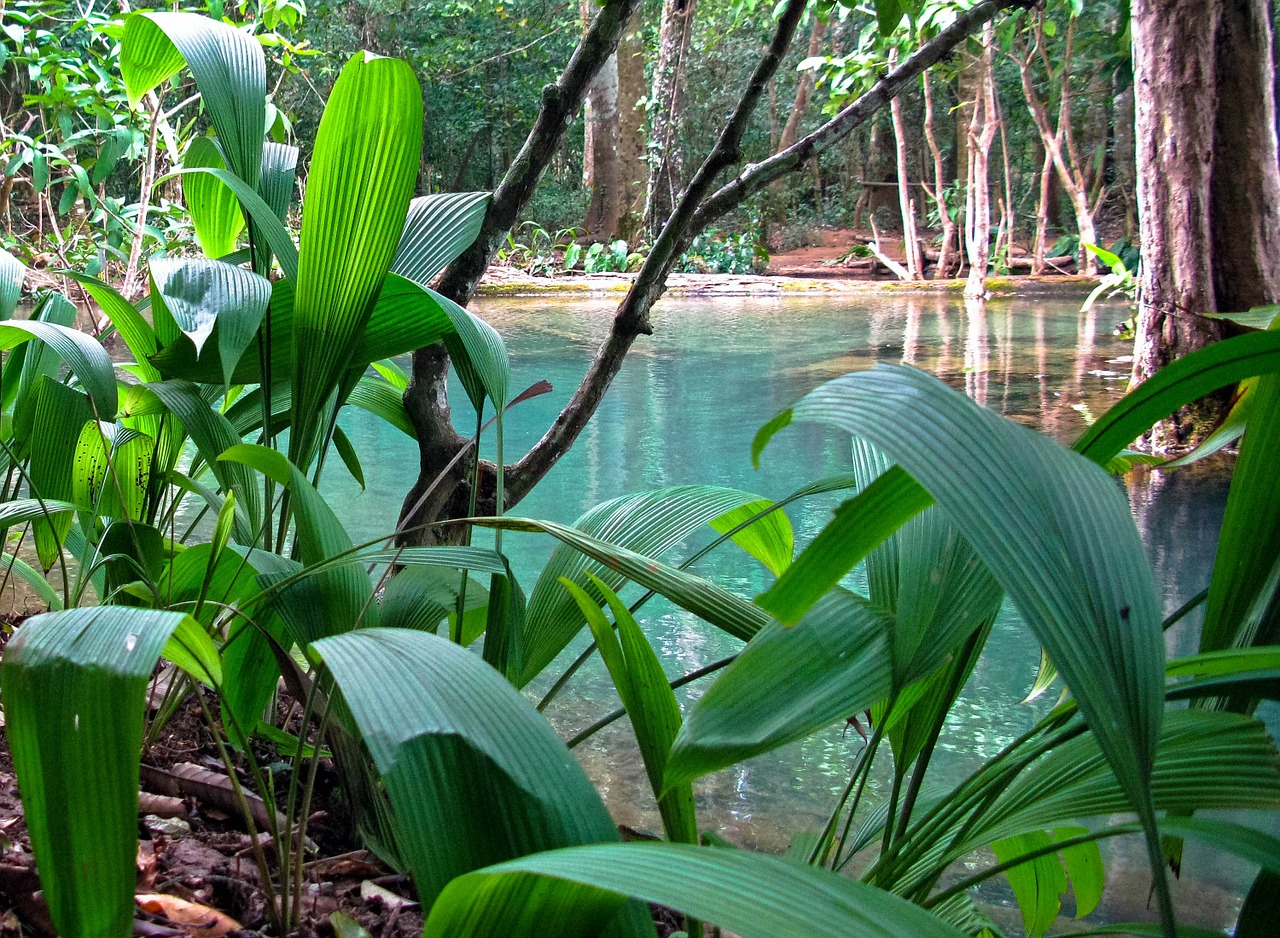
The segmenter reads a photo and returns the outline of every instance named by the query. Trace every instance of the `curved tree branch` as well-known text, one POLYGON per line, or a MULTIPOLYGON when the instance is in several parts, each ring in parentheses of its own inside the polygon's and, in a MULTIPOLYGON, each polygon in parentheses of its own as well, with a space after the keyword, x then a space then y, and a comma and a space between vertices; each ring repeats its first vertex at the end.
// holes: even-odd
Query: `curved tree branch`
POLYGON ((778 63, 773 57, 785 29, 785 43, 789 43, 799 17, 788 25, 787 18, 800 3, 788 3, 770 47, 761 60, 735 112, 712 153, 694 177, 615 316, 613 327, 577 390, 542 439, 506 473, 507 501, 513 505, 539 482, 572 445, 591 418, 638 334, 650 334, 649 311, 662 293, 672 266, 698 233, 780 177, 796 170, 834 145, 888 104, 904 87, 915 82, 922 73, 945 58, 976 29, 1005 9, 1030 7, 1035 0, 982 0, 886 75, 869 90, 812 133, 763 162, 747 166, 741 174, 708 197, 707 193, 718 172, 740 159, 739 145, 743 128, 778 63))

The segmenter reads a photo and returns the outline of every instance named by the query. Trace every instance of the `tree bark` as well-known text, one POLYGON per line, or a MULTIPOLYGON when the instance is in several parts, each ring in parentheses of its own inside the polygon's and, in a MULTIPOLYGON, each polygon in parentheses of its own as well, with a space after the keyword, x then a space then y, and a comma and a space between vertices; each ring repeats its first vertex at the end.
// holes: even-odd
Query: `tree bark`
MULTIPOLYGON (((795 98, 782 132, 777 149, 784 149, 794 145, 814 87, 816 71, 811 69, 800 73, 797 83, 795 98)), ((822 43, 827 25, 815 15, 812 23, 807 58, 817 57, 821 52, 822 43)))
POLYGON ((1213 245, 1213 273, 1216 308, 1222 311, 1241 311, 1280 299, 1280 173, 1278 165, 1270 10, 1266 0, 1221 0, 1216 47, 1217 103, 1210 198, 1213 245))
POLYGON ((957 251, 956 224, 950 213, 946 195, 947 186, 942 154, 935 135, 932 84, 927 71, 921 76, 924 99, 924 109, 923 128, 926 141, 933 160, 934 179, 932 190, 926 182, 926 191, 934 202, 938 212, 941 231, 941 240, 935 274, 935 279, 947 279, 955 273, 957 251))
POLYGON ((966 202, 966 239, 970 269, 965 290, 965 297, 978 298, 985 294, 985 282, 989 267, 991 211, 989 177, 989 154, 997 129, 994 82, 992 64, 994 37, 989 23, 984 26, 981 54, 973 61, 974 78, 974 101, 971 120, 968 130, 968 147, 969 163, 966 202))
POLYGON ((651 120, 651 165, 645 215, 645 229, 655 238, 672 212, 683 186, 684 175, 683 156, 679 141, 679 130, 683 120, 683 92, 685 64, 691 44, 692 30, 697 0, 665 0, 660 28, 658 58, 654 71, 653 86, 649 108, 651 120))
POLYGON ((646 95, 644 54, 641 12, 637 9, 625 26, 616 55, 618 79, 618 146, 621 212, 615 234, 632 244, 636 241, 642 227, 648 170, 645 113, 640 103, 646 95))
MULTIPOLYGON (((1137 384, 1171 361, 1225 336, 1225 324, 1203 317, 1204 312, 1237 310, 1280 299, 1280 168, 1277 164, 1274 86, 1270 25, 1266 0, 1135 0, 1133 10, 1138 198, 1144 263, 1137 322, 1132 380, 1137 384)), ((1221 415, 1225 399, 1220 395, 1183 410, 1153 431, 1149 444, 1158 451, 1183 448, 1221 415)))
POLYGON ((615 233, 623 211, 622 177, 620 159, 619 88, 618 58, 616 53, 606 60, 589 89, 584 110, 584 184, 590 190, 590 199, 584 224, 588 237, 595 242, 609 240, 615 233))
MULTIPOLYGON (((890 101, 891 121, 894 134, 897 171, 897 185, 901 217, 906 271, 908 275, 906 279, 914 281, 923 279, 923 260, 916 230, 915 205, 911 197, 908 165, 907 142, 900 97, 896 96, 890 101)), ((888 62, 891 69, 896 63, 896 49, 891 51, 888 62)))

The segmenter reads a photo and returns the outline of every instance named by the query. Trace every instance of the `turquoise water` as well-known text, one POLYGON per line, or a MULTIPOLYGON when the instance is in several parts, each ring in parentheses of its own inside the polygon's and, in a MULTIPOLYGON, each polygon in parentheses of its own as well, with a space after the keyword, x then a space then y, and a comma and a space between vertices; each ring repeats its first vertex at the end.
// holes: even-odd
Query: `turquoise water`
MULTIPOLYGON (((1069 442, 1124 392, 1130 347, 1110 335, 1124 313, 1104 308, 1081 315, 1077 301, 989 301, 981 311, 944 297, 825 297, 818 299, 664 300, 654 314, 655 335, 640 338, 596 416, 573 448, 514 513, 570 522, 589 507, 626 492, 680 483, 714 482, 777 497, 848 465, 848 441, 841 434, 812 427, 790 427, 766 450, 760 470, 751 469, 749 443, 759 426, 821 381, 880 362, 908 362, 931 371, 1001 413, 1069 442)), ((798 744, 703 779, 697 790, 701 824, 744 846, 780 853, 794 832, 819 827, 863 742, 835 727, 798 744)), ((485 301, 473 307, 503 334, 511 351, 514 389, 547 378, 556 390, 514 410, 508 424, 508 454, 520 453, 540 436, 578 384, 613 315, 614 304, 557 299, 485 301)), ((1021 702, 1035 677, 1039 648, 1007 607, 942 739, 932 781, 949 787, 1029 726, 1053 701, 1021 702)), ((1129 496, 1171 610, 1205 587, 1227 492, 1229 463, 1167 476, 1148 474, 1128 480, 1129 496)), ((356 539, 388 533, 417 470, 415 444, 381 423, 355 414, 343 423, 364 459, 368 490, 362 493, 347 479, 329 481, 356 539)), ((619 823, 648 830, 660 827, 626 721, 597 735, 576 750, 619 823)), ((644 625, 674 676, 735 652, 737 643, 676 608, 655 602, 645 608, 644 625)), ((1200 878, 1178 885, 1190 923, 1221 924, 1231 916, 1247 868, 1191 855, 1187 865, 1200 878)), ((579 673, 546 713, 566 737, 618 705, 604 671, 594 662, 579 673)), ((1106 918, 1147 918, 1145 860, 1121 847, 1110 864, 1106 918)), ((761 569, 736 553, 720 553, 699 570, 748 597, 768 585, 761 569)), ((508 534, 515 572, 528 591, 553 545, 550 538, 508 534)), ((802 503, 791 514, 801 544, 822 528, 837 497, 802 503)), ((1179 652, 1193 647, 1194 634, 1184 628, 1169 638, 1179 652)), ((464 395, 453 394, 459 428, 470 426, 464 395)), ((553 676, 585 644, 583 640, 548 673, 553 676)), ((998 904, 1008 895, 993 885, 989 898, 998 904)))

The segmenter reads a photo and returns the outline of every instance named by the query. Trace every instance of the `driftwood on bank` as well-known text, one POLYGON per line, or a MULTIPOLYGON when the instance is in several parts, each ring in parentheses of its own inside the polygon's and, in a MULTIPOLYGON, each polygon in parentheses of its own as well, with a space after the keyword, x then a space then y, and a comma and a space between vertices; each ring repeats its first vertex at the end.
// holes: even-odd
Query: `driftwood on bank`
MULTIPOLYGON (((728 124, 684 192, 614 318, 612 328, 578 388, 539 442, 506 471, 506 507, 519 502, 571 447, 596 410, 637 336, 651 333, 649 313, 662 294, 673 266, 695 236, 765 187, 825 152, 886 106, 901 90, 950 54, 967 36, 1005 9, 1030 7, 1034 0, 981 0, 880 79, 872 88, 810 134, 759 163, 746 165, 737 175, 713 191, 719 174, 742 160, 741 138, 756 106, 786 54, 807 0, 789 0, 728 124)), ((558 82, 544 89, 543 105, 526 143, 496 191, 477 242, 444 272, 440 290, 462 304, 469 300, 503 236, 524 209, 538 179, 562 139, 568 122, 580 107, 588 84, 615 48, 623 26, 638 0, 606 0, 558 82)), ((448 358, 441 345, 416 352, 405 407, 417 431, 420 450, 420 476, 405 500, 404 528, 461 515, 467 507, 462 460, 427 499, 422 496, 466 443, 452 428, 446 386, 448 358)), ((477 505, 481 514, 493 512, 495 474, 491 465, 482 473, 477 505)))

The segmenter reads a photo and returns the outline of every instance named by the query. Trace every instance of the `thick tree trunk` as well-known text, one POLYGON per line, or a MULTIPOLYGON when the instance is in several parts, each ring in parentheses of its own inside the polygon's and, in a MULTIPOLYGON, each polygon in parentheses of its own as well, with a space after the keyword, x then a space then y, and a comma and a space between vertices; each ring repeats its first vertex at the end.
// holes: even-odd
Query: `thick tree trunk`
POLYGON ((655 67, 650 105, 652 150, 648 192, 645 213, 645 229, 655 238, 674 208, 684 184, 683 158, 678 137, 683 120, 683 92, 685 63, 690 47, 697 0, 665 0, 660 28, 658 59, 655 67))
MULTIPOLYGON (((1133 383, 1140 382, 1171 361, 1225 336, 1224 323, 1203 317, 1204 312, 1238 310, 1280 298, 1280 169, 1277 164, 1273 62, 1266 0, 1134 0, 1133 9, 1138 196, 1144 263, 1134 351, 1133 383)), ((1185 409, 1152 432, 1151 447, 1163 450, 1185 447, 1222 413, 1221 397, 1185 409)))
POLYGON ((616 53, 605 62, 588 91, 584 112, 584 184, 589 188, 590 198, 584 225, 589 238, 594 241, 605 241, 614 235, 623 211, 620 156, 619 81, 618 63, 616 53))
POLYGON ((1280 174, 1278 170, 1271 25, 1267 0, 1220 0, 1216 55, 1217 103, 1210 198, 1215 301, 1219 311, 1241 311, 1280 299, 1280 174))
POLYGON ((621 211, 615 234, 629 242, 635 242, 642 226, 648 173, 645 114, 640 102, 647 96, 641 14, 638 9, 625 26, 616 54, 618 83, 618 153, 621 211))

